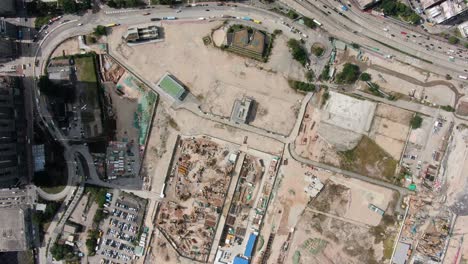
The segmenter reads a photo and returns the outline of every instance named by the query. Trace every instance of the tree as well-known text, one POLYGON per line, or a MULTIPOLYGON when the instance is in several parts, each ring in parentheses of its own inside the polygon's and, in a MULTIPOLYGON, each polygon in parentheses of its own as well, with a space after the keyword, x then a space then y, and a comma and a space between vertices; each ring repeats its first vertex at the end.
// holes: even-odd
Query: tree
POLYGON ((291 50, 292 55, 295 60, 301 63, 301 65, 305 66, 306 65, 308 61, 308 57, 307 53, 305 49, 300 42, 294 39, 290 39, 287 44, 288 46, 291 50))
POLYGON ((316 23, 312 21, 314 20, 308 17, 303 17, 302 20, 303 18, 304 25, 305 25, 310 28, 313 29, 314 29, 318 26, 315 24, 316 23))
POLYGON ((97 240, 99 236, 99 232, 96 230, 93 229, 88 231, 88 238, 85 243, 87 248, 88 254, 93 255, 95 254, 95 249, 97 245, 97 240))
POLYGON ((355 49, 359 49, 360 47, 360 45, 356 43, 352 43, 351 46, 355 49))
POLYGON ((293 80, 289 80, 288 82, 291 88, 295 89, 296 90, 308 92, 315 91, 315 87, 316 88, 314 84, 297 81, 293 80))
POLYGON ((442 109, 449 112, 454 112, 455 110, 452 106, 448 105, 444 105, 446 106, 441 106, 441 110, 442 109))
MULTIPOLYGON (((109 7, 118 8, 122 8, 135 7, 142 4, 141 3, 139 0, 110 0, 106 3, 109 7)), ((159 4, 168 4, 167 2, 173 3, 175 1, 171 0, 163 0, 159 1, 159 4)))
POLYGON ((319 77, 320 80, 324 80, 327 81, 331 78, 329 76, 330 66, 327 64, 322 71, 322 72, 319 77))
POLYGON ((368 73, 365 72, 360 75, 360 80, 362 81, 366 81, 366 82, 371 80, 371 75, 368 73))
POLYGON ((422 121, 422 117, 417 114, 413 116, 410 122, 410 124, 412 128, 413 129, 417 129, 421 127, 422 121))
POLYGON ((338 73, 336 77, 336 82, 340 84, 351 84, 355 82, 358 78, 360 74, 360 71, 359 66, 350 63, 346 63, 343 68, 342 72, 338 73))
POLYGON ((313 45, 311 51, 312 49, 312 53, 317 57, 318 57, 322 56, 324 52, 324 48, 318 45, 313 45))
POLYGON ((314 74, 313 70, 310 70, 306 72, 305 77, 308 82, 310 82, 314 81, 315 77, 315 72, 314 74))
POLYGON ((275 29, 273 32, 274 35, 278 35, 282 34, 282 30, 278 29, 275 29))
POLYGON ((421 20, 421 18, 418 14, 414 13, 413 13, 408 17, 408 21, 413 24, 419 24, 421 20))
POLYGON ((454 36, 450 36, 448 39, 448 42, 451 44, 455 44, 459 43, 459 39, 458 38, 454 36))
POLYGON ((52 255, 53 258, 58 261, 64 259, 73 253, 73 251, 71 247, 67 245, 58 244, 57 241, 52 247, 50 251, 52 255))
POLYGON ((78 7, 75 1, 73 0, 63 0, 62 6, 65 13, 74 13, 78 11, 78 7))
POLYGON ((464 42, 464 47, 467 48, 468 48, 468 42, 466 42, 465 44, 464 42))
POLYGON ((295 19, 299 17, 299 15, 295 12, 293 10, 289 10, 287 14, 287 16, 291 19, 295 19))
POLYGON ((101 25, 99 25, 95 28, 94 29, 94 35, 99 36, 100 36, 106 35, 106 27, 101 25))

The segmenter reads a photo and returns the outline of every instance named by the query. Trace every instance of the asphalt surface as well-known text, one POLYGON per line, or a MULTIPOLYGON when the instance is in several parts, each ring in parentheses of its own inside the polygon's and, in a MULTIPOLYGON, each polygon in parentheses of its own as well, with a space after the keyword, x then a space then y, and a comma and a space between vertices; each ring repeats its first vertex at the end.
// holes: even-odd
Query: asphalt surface
POLYGON ((468 50, 463 48, 463 58, 457 57, 454 62, 449 62, 449 50, 456 50, 456 47, 440 40, 432 37, 426 33, 422 33, 400 23, 396 24, 390 21, 381 17, 376 17, 368 13, 363 12, 354 6, 347 11, 342 11, 339 7, 339 2, 329 1, 283 0, 283 2, 291 6, 301 8, 306 11, 308 15, 315 18, 322 23, 322 27, 332 35, 351 43, 356 43, 360 45, 371 49, 378 48, 381 55, 393 55, 398 59, 410 64, 442 75, 449 74, 456 79, 458 75, 468 75, 468 57, 468 50), (417 59, 406 54, 410 54, 432 62, 432 64, 417 59), (382 44, 383 43, 396 48, 406 53, 403 54, 382 44), (429 45, 429 51, 424 45, 429 45), (334 7, 339 11, 333 11, 334 7), (406 34, 401 34, 401 32, 406 32, 406 34), (439 45, 442 49, 438 49, 439 45))

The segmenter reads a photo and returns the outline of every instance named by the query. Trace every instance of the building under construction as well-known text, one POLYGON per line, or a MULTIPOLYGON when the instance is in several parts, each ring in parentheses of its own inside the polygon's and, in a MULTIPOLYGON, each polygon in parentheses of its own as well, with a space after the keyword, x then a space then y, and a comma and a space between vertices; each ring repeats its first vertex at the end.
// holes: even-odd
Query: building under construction
POLYGON ((212 245, 221 212, 224 204, 231 179, 231 173, 235 165, 229 157, 233 154, 234 150, 204 137, 191 137, 178 140, 170 169, 167 176, 164 194, 165 198, 159 207, 156 224, 159 229, 175 248, 181 256, 197 261, 207 261, 212 245))

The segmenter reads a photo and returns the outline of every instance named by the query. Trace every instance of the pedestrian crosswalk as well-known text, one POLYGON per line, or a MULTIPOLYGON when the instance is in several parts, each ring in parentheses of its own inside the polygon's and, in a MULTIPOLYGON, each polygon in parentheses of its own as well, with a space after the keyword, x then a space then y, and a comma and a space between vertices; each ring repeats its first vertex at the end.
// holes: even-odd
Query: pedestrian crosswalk
POLYGON ((118 14, 122 13, 135 12, 139 10, 137 10, 129 9, 131 10, 125 9, 127 10, 117 10, 109 11, 105 11, 105 14, 118 14))

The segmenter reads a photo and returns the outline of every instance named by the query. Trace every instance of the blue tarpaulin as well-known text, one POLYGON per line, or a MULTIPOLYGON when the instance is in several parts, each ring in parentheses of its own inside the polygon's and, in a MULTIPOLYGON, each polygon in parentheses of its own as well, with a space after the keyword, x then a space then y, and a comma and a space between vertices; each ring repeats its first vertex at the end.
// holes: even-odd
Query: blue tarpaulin
POLYGON ((234 259, 233 264, 249 264, 249 260, 246 259, 239 256, 236 256, 234 259))
POLYGON ((254 247, 256 241, 257 235, 253 233, 251 233, 248 240, 246 248, 244 254, 245 257, 250 258, 252 257, 252 254, 254 247))

